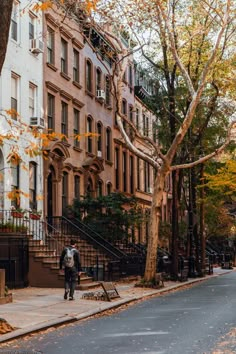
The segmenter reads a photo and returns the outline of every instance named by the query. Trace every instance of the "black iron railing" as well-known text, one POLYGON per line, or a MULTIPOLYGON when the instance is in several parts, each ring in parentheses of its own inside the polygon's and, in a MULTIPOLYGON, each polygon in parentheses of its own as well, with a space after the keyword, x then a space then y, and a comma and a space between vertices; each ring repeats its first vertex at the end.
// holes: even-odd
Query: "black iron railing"
POLYGON ((113 259, 119 260, 123 257, 127 258, 126 254, 120 251, 107 241, 101 237, 101 236, 85 225, 81 223, 75 219, 68 219, 63 216, 61 217, 51 217, 47 219, 47 223, 51 226, 62 234, 72 238, 73 237, 78 237, 86 241, 87 241, 95 247, 99 249, 113 259))

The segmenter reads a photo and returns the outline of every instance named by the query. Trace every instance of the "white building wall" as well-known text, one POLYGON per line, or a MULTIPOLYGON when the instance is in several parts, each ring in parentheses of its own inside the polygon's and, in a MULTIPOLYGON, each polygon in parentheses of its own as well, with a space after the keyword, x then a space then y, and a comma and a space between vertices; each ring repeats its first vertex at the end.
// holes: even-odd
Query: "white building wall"
MULTIPOLYGON (((30 51, 29 30, 30 15, 33 19, 34 27, 34 37, 42 41, 42 18, 40 12, 34 13, 29 10, 29 0, 21 0, 16 7, 15 18, 17 25, 17 40, 12 39, 12 34, 10 29, 8 48, 5 61, 0 78, 0 107, 1 113, 5 114, 11 107, 12 84, 11 80, 12 72, 18 76, 17 101, 17 111, 19 115, 18 120, 21 119, 27 126, 30 122, 29 97, 29 83, 35 84, 35 107, 34 116, 43 117, 43 103, 42 99, 43 81, 43 61, 42 54, 35 55, 30 51)), ((33 141, 32 135, 23 131, 18 129, 19 123, 11 119, 13 126, 9 127, 2 115, 0 122, 0 127, 1 135, 9 131, 15 131, 16 136, 19 136, 19 140, 4 140, 4 144, 0 148, 0 170, 1 175, 0 190, 0 208, 9 209, 11 205, 11 200, 7 198, 7 194, 11 189, 13 175, 11 166, 7 159, 13 145, 19 149, 19 153, 23 161, 20 168, 19 181, 19 187, 26 195, 21 197, 20 202, 20 207, 24 209, 29 209, 29 198, 27 195, 29 192, 29 171, 21 168, 24 163, 27 168, 29 165, 29 161, 34 161, 37 165, 37 195, 43 195, 43 182, 42 157, 38 156, 32 158, 27 155, 24 150, 29 143, 29 140, 33 141)), ((42 211, 43 205, 42 200, 37 202, 37 209, 42 211)), ((41 142, 34 140, 38 144, 41 142)))

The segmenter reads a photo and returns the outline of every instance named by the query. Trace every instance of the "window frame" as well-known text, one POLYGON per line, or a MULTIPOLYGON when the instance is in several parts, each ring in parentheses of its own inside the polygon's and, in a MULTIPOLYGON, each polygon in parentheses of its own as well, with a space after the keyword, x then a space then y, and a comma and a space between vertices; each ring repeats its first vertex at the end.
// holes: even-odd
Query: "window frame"
POLYGON ((80 81, 80 74, 79 70, 80 62, 80 55, 79 51, 74 48, 73 49, 73 81, 79 83, 80 81))
POLYGON ((55 31, 49 26, 47 26, 47 63, 54 65, 55 63, 55 31))
POLYGON ((62 36, 61 39, 61 73, 68 74, 68 43, 62 36))
POLYGON ((64 134, 67 138, 68 134, 68 104, 62 100, 61 103, 61 134, 64 134))

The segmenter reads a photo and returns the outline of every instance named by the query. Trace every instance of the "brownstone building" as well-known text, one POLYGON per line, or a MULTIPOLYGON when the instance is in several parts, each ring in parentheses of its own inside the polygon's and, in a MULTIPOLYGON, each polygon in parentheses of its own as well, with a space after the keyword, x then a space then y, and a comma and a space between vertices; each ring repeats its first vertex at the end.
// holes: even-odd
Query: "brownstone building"
MULTIPOLYGON (((52 141, 49 150, 49 158, 44 162, 45 216, 59 216, 63 214, 67 206, 72 204, 74 198, 78 198, 89 194, 94 197, 120 191, 130 195, 135 195, 139 198, 140 204, 146 214, 150 207, 152 190, 153 174, 151 166, 137 158, 127 149, 115 123, 115 114, 108 70, 112 70, 112 60, 104 55, 103 62, 98 59, 97 55, 78 32, 70 30, 68 26, 61 24, 56 18, 54 13, 45 13, 44 31, 46 47, 44 54, 44 104, 47 129, 63 135, 52 141)), ((153 136, 153 121, 155 117, 135 94, 135 79, 134 64, 130 59, 124 76, 123 87, 122 113, 142 130, 144 135, 153 136)), ((145 243, 148 236, 148 223, 135 233, 138 242, 145 243)), ((93 29, 91 29, 94 42, 96 40, 100 43, 105 40, 93 29)), ((168 219, 168 202, 163 205, 163 218, 168 219)), ((143 150, 147 149, 142 142, 136 142, 137 146, 143 150)))

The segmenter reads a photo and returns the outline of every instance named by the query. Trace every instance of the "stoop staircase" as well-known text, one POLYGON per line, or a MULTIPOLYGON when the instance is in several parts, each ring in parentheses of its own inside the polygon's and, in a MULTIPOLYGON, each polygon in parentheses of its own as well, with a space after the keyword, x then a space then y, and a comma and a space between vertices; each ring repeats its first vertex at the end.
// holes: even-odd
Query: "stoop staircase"
POLYGON ((38 239, 34 237, 30 237, 29 242, 29 282, 30 286, 43 287, 51 287, 64 288, 64 275, 59 273, 59 261, 61 252, 65 246, 69 244, 71 238, 76 239, 80 254, 82 269, 86 270, 82 274, 78 288, 82 290, 93 288, 100 284, 93 279, 104 280, 109 278, 109 270, 112 264, 112 275, 119 278, 119 265, 121 258, 127 257, 125 253, 116 248, 106 241, 101 237, 82 223, 75 219, 69 220, 64 217, 52 217, 44 226, 44 231, 38 239))

